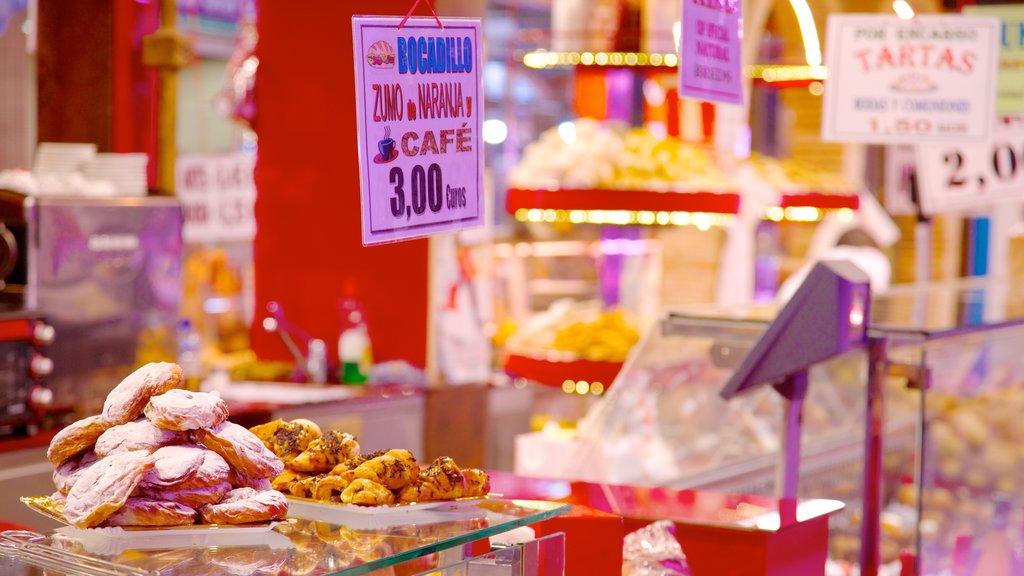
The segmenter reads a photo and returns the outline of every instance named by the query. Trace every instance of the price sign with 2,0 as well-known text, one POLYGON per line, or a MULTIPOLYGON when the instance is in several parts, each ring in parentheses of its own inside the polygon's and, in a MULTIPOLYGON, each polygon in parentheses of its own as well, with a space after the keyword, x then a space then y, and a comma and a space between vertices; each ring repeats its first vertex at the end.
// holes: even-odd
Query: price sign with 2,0
POLYGON ((985 144, 924 144, 918 146, 918 176, 923 211, 929 214, 965 211, 1008 202, 1024 202, 1024 119, 1008 118, 1000 121, 993 132, 993 139, 985 144))

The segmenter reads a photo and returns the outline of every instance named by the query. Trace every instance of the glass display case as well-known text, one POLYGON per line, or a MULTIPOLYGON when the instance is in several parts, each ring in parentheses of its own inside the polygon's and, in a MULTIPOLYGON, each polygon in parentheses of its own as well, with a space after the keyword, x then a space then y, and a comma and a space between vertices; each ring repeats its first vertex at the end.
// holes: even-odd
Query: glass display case
MULTIPOLYGON (((897 287, 872 299, 870 334, 884 376, 880 393, 884 424, 881 480, 875 483, 880 498, 881 562, 896 562, 903 551, 916 551, 920 574, 1003 574, 976 570, 990 541, 1006 541, 1007 553, 1024 567, 1024 484, 1020 480, 1024 467, 1024 418, 1024 322, 1007 319, 1012 289, 963 281, 926 287, 897 287)), ((770 307, 676 309, 664 313, 634 350, 614 384, 580 422, 577 431, 553 430, 519 437, 517 447, 517 473, 580 479, 606 483, 705 489, 733 493, 774 495, 782 434, 783 398, 768 387, 727 401, 719 395, 727 381, 773 320, 777 310, 770 307), (537 456, 545 448, 551 456, 537 456)), ((832 520, 831 556, 853 563, 860 561, 865 474, 865 438, 869 427, 868 382, 871 354, 863 348, 810 367, 808 396, 804 405, 800 497, 842 499, 847 509, 832 520)))
POLYGON ((889 373, 905 381, 915 397, 919 425, 917 458, 903 463, 901 486, 883 514, 883 529, 891 518, 902 518, 913 527, 913 548, 917 550, 919 574, 1007 575, 1024 573, 1024 441, 1024 319, 1012 312, 1013 287, 968 281, 919 289, 908 289, 887 297, 876 326, 887 338, 889 373))
POLYGON ((489 544, 482 548, 469 544, 564 514, 571 508, 568 504, 520 500, 487 499, 474 505, 440 506, 430 510, 350 513, 349 520, 339 523, 306 518, 290 518, 272 527, 255 525, 179 529, 169 528, 140 530, 60 528, 48 536, 16 531, 0 532, 0 574, 174 575, 203 574, 309 574, 341 576, 364 574, 419 574, 427 571, 444 574, 563 574, 564 542, 560 534, 524 542, 507 551, 492 553, 489 544), (528 558, 533 570, 522 569, 528 558))

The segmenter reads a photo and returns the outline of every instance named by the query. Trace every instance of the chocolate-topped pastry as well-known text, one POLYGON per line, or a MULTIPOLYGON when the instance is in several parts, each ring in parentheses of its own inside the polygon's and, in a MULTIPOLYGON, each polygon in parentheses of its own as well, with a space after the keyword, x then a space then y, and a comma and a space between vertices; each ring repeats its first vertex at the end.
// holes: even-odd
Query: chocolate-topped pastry
POLYGON ((362 478, 358 478, 348 485, 342 492, 341 497, 341 501, 346 504, 351 504, 363 506, 374 506, 389 505, 394 503, 394 494, 386 487, 378 483, 362 478))
POLYGON ((405 450, 391 450, 384 454, 366 461, 359 465, 353 472, 355 478, 367 479, 385 486, 391 490, 399 490, 416 482, 419 477, 419 467, 409 451, 405 450))
POLYGON ((321 430, 314 422, 304 419, 296 419, 289 422, 278 419, 249 429, 263 441, 265 445, 287 464, 309 447, 310 443, 323 436, 321 430))
POLYGON ((306 450, 297 456, 289 463, 289 467, 297 471, 312 472, 326 472, 342 462, 358 457, 360 453, 360 447, 353 435, 347 433, 331 430, 309 444, 306 450))

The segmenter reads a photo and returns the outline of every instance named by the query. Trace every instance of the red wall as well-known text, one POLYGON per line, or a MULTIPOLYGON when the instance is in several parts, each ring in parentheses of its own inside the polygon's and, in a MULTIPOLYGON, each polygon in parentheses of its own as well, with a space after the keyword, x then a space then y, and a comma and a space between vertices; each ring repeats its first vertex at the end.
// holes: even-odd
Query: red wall
MULTIPOLYGON (((369 2, 342 0, 259 0, 259 65, 256 92, 259 147, 256 174, 257 185, 255 259, 257 319, 253 327, 253 346, 261 358, 290 359, 278 336, 265 334, 259 324, 268 301, 278 300, 289 318, 315 336, 326 340, 334 358, 339 325, 336 301, 350 285, 366 307, 375 360, 403 359, 422 367, 426 358, 427 304, 427 242, 423 240, 366 248, 361 245, 351 24, 352 13, 404 15, 413 1, 380 0, 369 2)), ((424 5, 416 12, 425 15, 424 5)))

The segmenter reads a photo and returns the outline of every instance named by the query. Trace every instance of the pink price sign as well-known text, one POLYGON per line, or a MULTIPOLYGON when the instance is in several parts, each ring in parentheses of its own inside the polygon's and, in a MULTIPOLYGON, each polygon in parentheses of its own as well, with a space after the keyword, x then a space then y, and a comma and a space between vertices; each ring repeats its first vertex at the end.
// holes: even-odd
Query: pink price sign
POLYGON ((741 0, 683 0, 679 62, 679 94, 683 97, 732 104, 743 104, 743 82, 741 61, 742 9, 741 0))
POLYGON ((443 18, 439 22, 433 18, 411 18, 399 27, 402 18, 353 16, 353 28, 357 116, 362 214, 362 240, 364 245, 387 243, 483 224, 482 185, 483 157, 482 139, 482 75, 479 19, 443 18))

